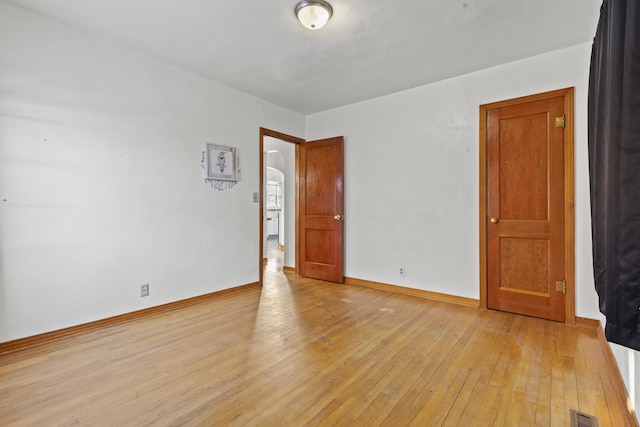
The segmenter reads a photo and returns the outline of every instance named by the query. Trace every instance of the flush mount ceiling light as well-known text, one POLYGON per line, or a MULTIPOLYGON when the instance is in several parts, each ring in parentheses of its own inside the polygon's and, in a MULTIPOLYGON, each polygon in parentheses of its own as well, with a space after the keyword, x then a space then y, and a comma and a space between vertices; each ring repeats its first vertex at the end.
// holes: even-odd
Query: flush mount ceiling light
POLYGON ((298 19, 305 27, 313 30, 322 28, 332 15, 333 10, 330 4, 322 0, 303 0, 298 3, 295 9, 295 13, 298 19))

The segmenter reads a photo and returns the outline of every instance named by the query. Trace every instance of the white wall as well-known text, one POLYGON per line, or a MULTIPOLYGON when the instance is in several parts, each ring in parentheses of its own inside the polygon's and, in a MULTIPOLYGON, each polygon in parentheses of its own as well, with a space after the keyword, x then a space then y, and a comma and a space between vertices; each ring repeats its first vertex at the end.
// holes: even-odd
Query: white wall
POLYGON ((0 2, 0 342, 15 339, 257 281, 259 262, 259 206, 252 202, 252 193, 259 190, 259 126, 302 136, 305 117, 162 63, 103 42, 0 2), (206 141, 238 147, 242 172, 240 184, 226 191, 215 190, 204 182, 200 161, 206 141), (139 298, 140 285, 150 283, 151 296, 139 298))
POLYGON ((575 86, 576 228, 576 258, 577 316, 598 318, 596 295, 593 286, 590 247, 587 150, 586 146, 587 94, 590 47, 588 43, 394 94, 307 116, 306 121, 306 139, 310 140, 338 135, 345 136, 345 276, 479 299, 479 236, 478 213, 479 105, 492 102, 571 86, 575 86), (400 277, 399 267, 406 267, 406 277, 400 277))

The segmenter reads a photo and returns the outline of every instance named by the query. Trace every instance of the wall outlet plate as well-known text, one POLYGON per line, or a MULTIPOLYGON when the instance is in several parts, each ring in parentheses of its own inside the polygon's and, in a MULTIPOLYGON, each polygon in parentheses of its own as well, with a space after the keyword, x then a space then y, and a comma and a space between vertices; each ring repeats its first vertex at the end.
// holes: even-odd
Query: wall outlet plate
POLYGON ((149 284, 143 284, 145 285, 141 285, 140 294, 141 297, 145 297, 149 296, 149 284))
POLYGON ((259 194, 258 192, 254 192, 253 195, 253 201, 254 203, 258 203, 259 201, 259 194))

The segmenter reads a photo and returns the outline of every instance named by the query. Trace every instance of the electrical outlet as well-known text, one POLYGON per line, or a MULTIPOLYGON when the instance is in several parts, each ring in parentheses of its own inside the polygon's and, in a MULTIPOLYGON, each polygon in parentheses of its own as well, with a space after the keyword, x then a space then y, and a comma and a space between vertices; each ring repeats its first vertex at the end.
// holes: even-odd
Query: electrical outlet
POLYGON ((259 201, 259 194, 258 192, 254 192, 253 195, 253 201, 254 203, 258 203, 259 201))
POLYGON ((406 271, 405 267, 401 267, 399 270, 399 272, 400 276, 404 277, 406 273, 406 271))
POLYGON ((149 284, 143 284, 145 285, 141 285, 141 297, 145 297, 149 296, 149 284))

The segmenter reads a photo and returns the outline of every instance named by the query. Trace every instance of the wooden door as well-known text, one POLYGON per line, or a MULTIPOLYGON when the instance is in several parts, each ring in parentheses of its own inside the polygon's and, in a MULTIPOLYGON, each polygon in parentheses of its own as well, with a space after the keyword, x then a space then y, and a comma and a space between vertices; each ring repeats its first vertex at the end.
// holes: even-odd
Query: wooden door
POLYGON ((486 122, 486 206, 484 221, 486 243, 487 307, 496 309, 565 322, 566 292, 568 279, 565 210, 566 201, 565 162, 565 127, 568 123, 565 105, 567 94, 553 92, 484 107, 484 118, 486 122))
POLYGON ((343 136, 327 139, 307 142, 300 145, 299 181, 300 189, 299 245, 300 253, 300 275, 339 283, 343 283, 343 136))

